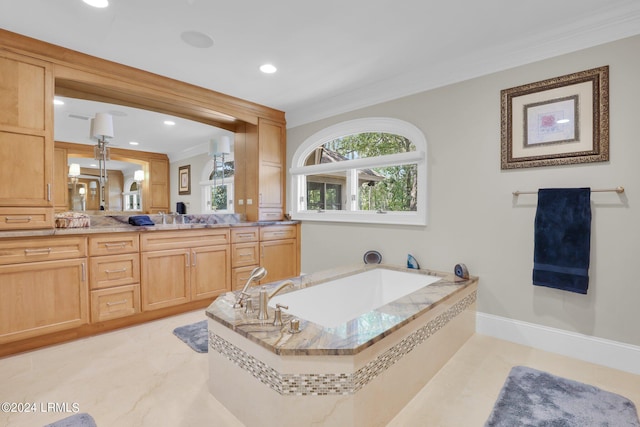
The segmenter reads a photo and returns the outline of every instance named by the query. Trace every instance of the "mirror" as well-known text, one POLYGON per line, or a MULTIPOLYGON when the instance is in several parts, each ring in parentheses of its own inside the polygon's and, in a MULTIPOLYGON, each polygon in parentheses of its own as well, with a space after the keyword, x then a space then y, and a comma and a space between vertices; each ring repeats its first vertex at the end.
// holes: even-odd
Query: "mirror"
POLYGON ((72 164, 80 165, 80 174, 76 177, 69 177, 67 184, 68 209, 98 213, 101 208, 99 185, 99 166, 92 149, 98 142, 90 137, 91 119, 99 112, 106 112, 113 117, 114 136, 107 145, 112 154, 106 165, 108 178, 103 205, 108 212, 145 212, 145 197, 150 197, 153 185, 148 179, 136 180, 134 174, 141 169, 149 179, 149 162, 144 160, 145 154, 158 153, 166 154, 169 158, 171 172, 183 164, 190 164, 190 194, 178 191, 177 174, 169 174, 170 199, 167 204, 167 211, 177 210, 177 202, 183 202, 189 214, 210 213, 216 211, 233 212, 233 133, 228 130, 184 118, 133 107, 57 95, 54 119, 54 138, 57 146, 62 145, 67 149, 67 168, 72 164), (211 140, 217 142, 227 140, 231 142, 225 151, 224 163, 220 154, 213 158, 214 145, 211 140), (75 144, 82 145, 81 149, 73 149, 75 144), (220 209, 224 206, 223 195, 228 209, 220 209))
POLYGON ((105 191, 106 202, 101 203, 100 194, 100 180, 98 163, 94 158, 78 157, 80 153, 68 152, 67 162, 71 171, 72 165, 78 165, 80 169, 78 176, 70 176, 67 183, 68 193, 68 209, 74 211, 84 211, 92 213, 102 210, 101 206, 105 207, 108 212, 126 211, 127 213, 142 212, 143 208, 142 200, 144 176, 144 170, 148 168, 148 162, 132 160, 128 161, 108 160, 107 165, 107 183, 105 191))

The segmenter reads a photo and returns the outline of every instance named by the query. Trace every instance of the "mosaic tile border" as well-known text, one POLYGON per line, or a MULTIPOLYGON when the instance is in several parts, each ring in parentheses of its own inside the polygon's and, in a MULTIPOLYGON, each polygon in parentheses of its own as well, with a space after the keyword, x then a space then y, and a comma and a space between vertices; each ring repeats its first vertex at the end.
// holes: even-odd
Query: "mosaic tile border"
POLYGON ((367 384, 400 360, 414 349, 421 344, 474 303, 477 297, 477 290, 467 296, 389 349, 364 366, 353 373, 325 374, 282 374, 209 330, 209 347, 281 395, 300 396, 343 395, 353 395, 367 384))

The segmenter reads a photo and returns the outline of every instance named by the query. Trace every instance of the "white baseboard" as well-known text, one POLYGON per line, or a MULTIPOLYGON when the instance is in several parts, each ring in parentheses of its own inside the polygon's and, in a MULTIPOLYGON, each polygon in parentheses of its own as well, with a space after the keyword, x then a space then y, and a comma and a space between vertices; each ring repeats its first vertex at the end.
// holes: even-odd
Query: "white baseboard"
POLYGON ((640 347, 632 345, 558 329, 483 313, 477 313, 476 332, 542 350, 556 353, 635 374, 640 376, 640 347))

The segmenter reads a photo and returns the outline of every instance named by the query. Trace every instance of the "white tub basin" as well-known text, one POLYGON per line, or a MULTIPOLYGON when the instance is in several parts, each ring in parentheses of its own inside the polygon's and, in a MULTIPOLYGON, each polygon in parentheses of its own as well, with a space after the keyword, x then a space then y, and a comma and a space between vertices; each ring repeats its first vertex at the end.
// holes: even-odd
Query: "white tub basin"
POLYGON ((328 328, 333 328, 405 296, 440 280, 440 277, 417 273, 398 271, 382 268, 378 268, 359 273, 289 293, 278 295, 270 300, 269 306, 274 307, 278 303, 289 307, 286 312, 298 317, 318 324, 328 328))

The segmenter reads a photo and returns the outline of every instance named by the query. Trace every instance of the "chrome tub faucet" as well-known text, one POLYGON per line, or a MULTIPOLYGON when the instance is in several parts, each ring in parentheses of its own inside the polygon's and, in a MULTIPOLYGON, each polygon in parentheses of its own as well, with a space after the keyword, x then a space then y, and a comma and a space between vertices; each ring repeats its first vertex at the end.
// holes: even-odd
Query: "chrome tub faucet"
POLYGON ((252 282, 256 281, 256 282, 264 278, 267 274, 267 270, 263 267, 255 267, 251 273, 251 274, 237 298, 233 306, 235 308, 242 308, 244 300, 250 296, 247 292, 247 290, 252 282))
POLYGON ((286 280, 279 285, 272 293, 268 294, 265 288, 261 288, 259 296, 259 307, 258 320, 268 320, 268 314, 267 309, 268 301, 276 295, 283 289, 288 286, 293 286, 294 282, 290 280, 286 280))

